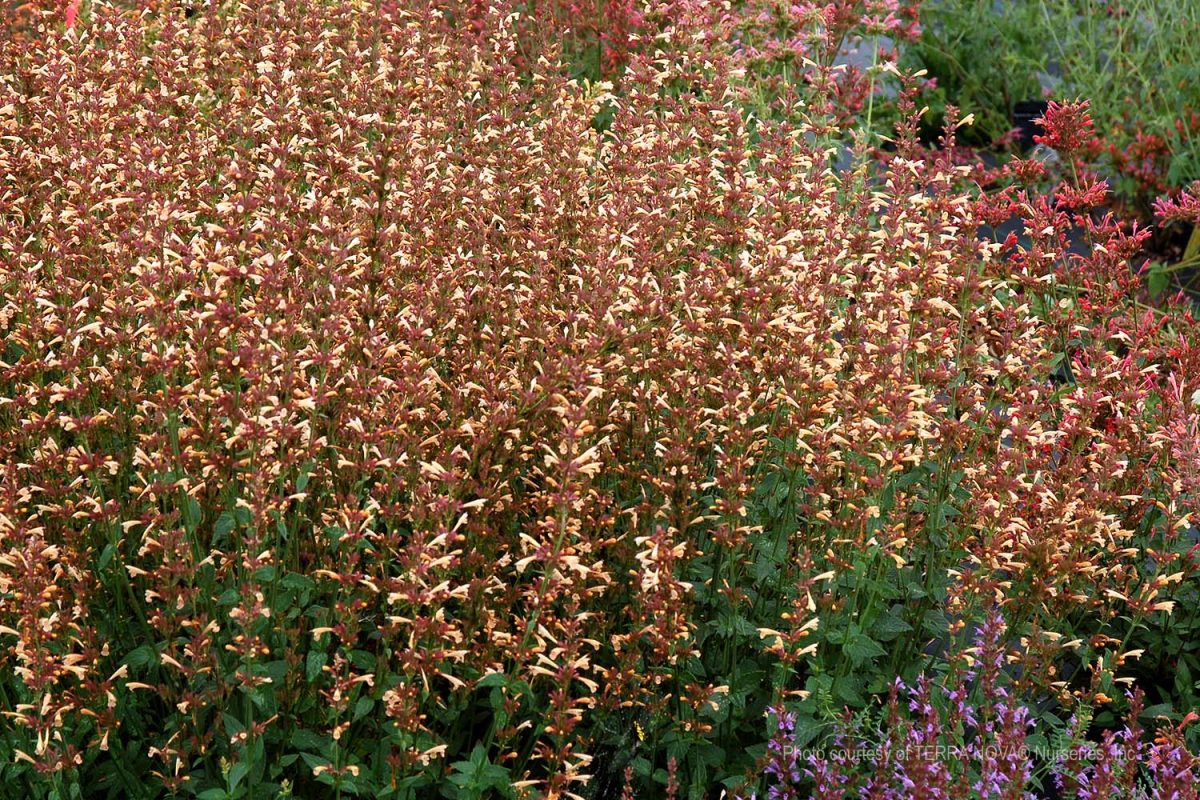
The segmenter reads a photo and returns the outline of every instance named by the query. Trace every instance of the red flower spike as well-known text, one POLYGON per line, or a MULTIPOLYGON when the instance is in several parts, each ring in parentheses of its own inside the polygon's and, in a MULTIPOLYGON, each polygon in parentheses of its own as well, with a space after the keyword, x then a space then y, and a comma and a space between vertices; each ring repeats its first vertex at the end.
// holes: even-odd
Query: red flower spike
POLYGON ((1065 156, 1081 151, 1092 139, 1094 135, 1092 118, 1088 109, 1088 100, 1063 103, 1051 101, 1044 116, 1039 121, 1047 132, 1043 135, 1035 136, 1035 141, 1052 148, 1065 156))

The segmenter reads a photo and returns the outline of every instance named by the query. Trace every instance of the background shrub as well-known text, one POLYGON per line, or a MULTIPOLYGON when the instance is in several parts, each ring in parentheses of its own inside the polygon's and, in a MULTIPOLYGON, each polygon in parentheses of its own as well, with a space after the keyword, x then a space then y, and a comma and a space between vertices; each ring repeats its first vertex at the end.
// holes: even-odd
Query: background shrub
POLYGON ((909 63, 925 67, 938 83, 932 95, 936 107, 948 102, 976 113, 980 144, 1002 139, 1011 126, 1016 102, 1041 98, 1089 100, 1097 127, 1096 156, 1127 214, 1148 220, 1152 202, 1158 195, 1180 189, 1200 178, 1200 91, 1195 80, 1194 33, 1200 26, 1200 7, 1176 0, 1137 0, 1109 3, 1050 0, 1038 3, 931 0, 922 5, 923 35, 907 52, 909 63))

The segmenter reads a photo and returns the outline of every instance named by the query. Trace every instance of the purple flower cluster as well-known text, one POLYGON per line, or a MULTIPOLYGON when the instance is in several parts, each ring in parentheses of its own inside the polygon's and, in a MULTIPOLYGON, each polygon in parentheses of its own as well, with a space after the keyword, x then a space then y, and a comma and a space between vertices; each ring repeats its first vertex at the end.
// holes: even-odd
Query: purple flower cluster
MULTIPOLYGON (((796 743, 797 714, 782 708, 771 709, 779 723, 768 745, 764 772, 769 800, 811 797, 820 800, 909 800, 1032 800, 1038 797, 1034 780, 1035 753, 1025 743, 1036 722, 1029 710, 1000 683, 1005 659, 1003 618, 993 610, 977 635, 970 669, 952 673, 939 697, 935 681, 922 674, 911 688, 898 678, 891 688, 881 741, 873 742, 859 719, 847 715, 839 721, 827 747, 815 746, 803 754, 796 743)), ((1200 761, 1183 744, 1181 726, 1163 731, 1152 743, 1147 742, 1136 720, 1143 707, 1140 691, 1130 694, 1130 717, 1123 730, 1106 732, 1098 743, 1084 741, 1082 726, 1073 719, 1069 727, 1075 734, 1068 756, 1055 758, 1052 773, 1058 796, 1066 800, 1169 800, 1195 800, 1200 779, 1200 761)))

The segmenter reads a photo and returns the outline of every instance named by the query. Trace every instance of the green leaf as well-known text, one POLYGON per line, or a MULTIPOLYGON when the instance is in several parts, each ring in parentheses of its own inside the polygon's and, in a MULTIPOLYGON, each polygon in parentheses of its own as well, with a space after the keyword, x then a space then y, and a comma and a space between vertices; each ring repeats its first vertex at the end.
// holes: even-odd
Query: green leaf
POLYGON ((124 663, 128 665, 131 669, 140 670, 158 663, 158 653, 152 645, 142 645, 129 653, 126 657, 124 663))
POLYGON ((856 707, 866 706, 862 693, 864 686, 862 679, 855 675, 848 675, 838 678, 835 682, 835 696, 844 703, 856 707))
POLYGON ((231 791, 237 788, 237 787, 249 772, 249 767, 244 761, 239 761, 230 768, 228 779, 228 786, 231 791))
POLYGON ((327 759, 313 754, 311 753, 303 752, 299 754, 311 770, 324 766, 328 766, 332 763, 327 759))
POLYGON ((328 750, 329 746, 329 739, 321 736, 310 730, 304 729, 296 729, 292 734, 290 738, 290 744, 299 750, 303 751, 324 752, 328 750))
POLYGON ((359 650, 351 650, 348 655, 350 661, 356 668, 366 671, 372 671, 376 666, 376 657, 367 651, 359 650))
POLYGON ((959 515, 960 512, 952 506, 946 503, 937 503, 930 507, 929 512, 929 519, 930 523, 937 531, 945 528, 949 519, 959 515))
POLYGON ((303 492, 307 485, 314 466, 314 462, 310 460, 305 462, 300 468, 300 472, 295 482, 296 492, 303 492))
POLYGON ((1152 297, 1159 298, 1168 287, 1170 282, 1170 274, 1163 269, 1163 265, 1159 262, 1155 262, 1150 265, 1147 274, 1147 287, 1149 292, 1152 297))
POLYGON ((1152 720, 1162 716, 1172 719, 1177 719, 1179 715, 1175 711, 1171 703, 1166 702, 1150 706, 1144 709, 1141 715, 1144 719, 1152 720))
POLYGON ((452 766, 455 772, 448 777, 449 781, 467 792, 468 797, 482 797, 485 790, 493 789, 507 796, 511 796, 511 782, 506 768, 491 764, 482 745, 476 745, 469 760, 455 762, 452 766))
POLYGON ((940 636, 945 634, 949 628, 949 621, 944 612, 937 609, 930 609, 925 614, 922 623, 922 630, 934 636, 940 636))
POLYGON ((1177 695, 1182 698, 1190 698, 1194 695, 1195 685, 1189 668, 1186 659, 1180 658, 1176 666, 1176 670, 1174 682, 1177 695))
POLYGON ((856 634, 844 646, 844 651, 851 660, 852 664, 857 667, 862 665, 862 663, 876 657, 886 655, 886 650, 874 640, 863 634, 856 634))
POLYGON ((485 676, 476 683, 476 688, 482 688, 501 687, 507 685, 507 675, 500 672, 494 672, 485 676))
POLYGON ((356 721, 366 716, 374 705, 374 701, 369 697, 364 696, 359 698, 356 702, 353 715, 353 719, 356 721))
POLYGON ((259 773, 261 777, 265 751, 265 746, 264 737, 260 736, 250 737, 248 745, 243 748, 243 760, 252 768, 256 765, 260 766, 259 773))
POLYGON ((235 515, 229 511, 225 511, 219 515, 214 525, 214 544, 223 543, 236 526, 237 522, 235 515))
POLYGON ((910 625, 894 613, 889 611, 881 615, 872 628, 872 632, 876 641, 886 642, 894 640, 899 636, 912 630, 910 625))
POLYGON ((796 714, 793 742, 794 746, 802 748, 814 740, 829 725, 805 714, 796 714))
POLYGON ((277 686, 286 682, 287 675, 289 670, 287 661, 283 660, 275 660, 263 664, 263 671, 271 680, 273 684, 277 686))
POLYGON ((325 665, 328 657, 325 652, 311 651, 306 655, 305 674, 306 681, 310 683, 314 682, 322 674, 322 669, 325 665))
POLYGON ((897 477, 894 483, 895 487, 899 489, 907 489, 920 482, 926 481, 931 475, 932 470, 926 463, 920 466, 912 469, 904 473, 897 477))
POLYGON ((202 517, 202 511, 198 502, 193 498, 189 496, 185 496, 182 503, 181 516, 184 527, 188 532, 194 532, 202 517))
POLYGON ((97 572, 101 572, 105 570, 115 555, 116 549, 114 544, 110 543, 105 546, 97 560, 97 572))
POLYGON ((732 638, 738 635, 752 637, 757 637, 757 628, 744 617, 726 609, 719 617, 714 627, 721 635, 732 638))
POLYGON ((226 712, 222 716, 226 732, 231 738, 244 731, 245 728, 241 721, 226 712))
POLYGON ((1200 223, 1193 226, 1191 233, 1181 261, 1189 261, 1200 256, 1200 223))
POLYGON ((710 743, 705 743, 707 744, 694 748, 699 761, 710 767, 718 768, 727 763, 727 759, 725 750, 717 745, 710 743))
POLYGON ((296 572, 288 572, 281 580, 281 585, 288 589, 301 592, 308 591, 312 591, 315 587, 315 582, 307 576, 296 572))

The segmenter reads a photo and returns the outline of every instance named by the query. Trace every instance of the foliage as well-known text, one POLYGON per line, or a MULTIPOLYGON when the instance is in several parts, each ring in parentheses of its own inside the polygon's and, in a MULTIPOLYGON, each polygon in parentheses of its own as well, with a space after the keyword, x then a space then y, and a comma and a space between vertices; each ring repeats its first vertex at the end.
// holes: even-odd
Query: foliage
POLYGON ((927 0, 921 7, 922 32, 919 38, 905 49, 902 61, 912 69, 925 69, 932 84, 922 100, 931 106, 930 128, 937 132, 948 105, 971 111, 976 122, 965 134, 969 143, 982 146, 1005 140, 1013 125, 1013 115, 1018 103, 1042 97, 1037 73, 1048 68, 1041 4, 1006 0, 927 0))

